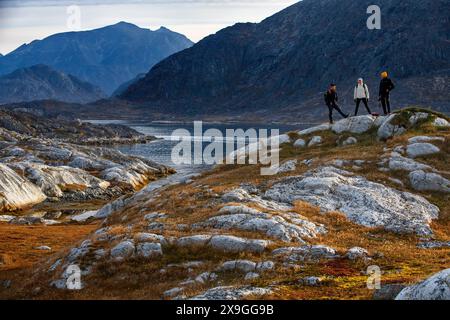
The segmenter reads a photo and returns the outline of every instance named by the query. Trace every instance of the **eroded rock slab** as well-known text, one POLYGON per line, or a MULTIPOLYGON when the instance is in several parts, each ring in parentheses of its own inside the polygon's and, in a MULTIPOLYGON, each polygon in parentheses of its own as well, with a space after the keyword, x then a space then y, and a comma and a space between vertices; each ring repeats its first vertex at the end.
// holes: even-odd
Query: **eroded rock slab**
POLYGON ((439 208, 431 204, 423 197, 409 193, 396 190, 378 183, 372 182, 363 177, 356 176, 349 172, 332 167, 321 167, 316 170, 310 171, 304 175, 282 179, 266 192, 266 197, 280 202, 292 203, 299 200, 308 202, 319 207, 324 211, 339 211, 345 214, 350 221, 369 227, 381 227, 395 232, 404 233, 431 234, 430 224, 433 219, 437 219, 439 215, 439 208))
POLYGON ((396 298, 396 300, 450 300, 450 269, 447 269, 432 276, 426 280, 422 282, 412 286, 407 287, 401 291, 399 295, 396 298))

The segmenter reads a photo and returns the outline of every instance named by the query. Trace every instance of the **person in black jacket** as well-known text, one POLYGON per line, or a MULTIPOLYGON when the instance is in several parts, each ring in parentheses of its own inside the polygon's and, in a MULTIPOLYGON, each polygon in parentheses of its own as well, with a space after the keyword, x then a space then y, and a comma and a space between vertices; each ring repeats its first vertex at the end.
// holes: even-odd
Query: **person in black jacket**
POLYGON ((395 87, 395 86, 390 78, 388 78, 388 74, 387 72, 383 72, 382 74, 381 72, 381 78, 379 94, 379 101, 381 102, 385 116, 391 113, 390 97, 390 93, 395 87))
POLYGON ((329 118, 330 124, 333 124, 333 109, 334 109, 340 113, 342 117, 346 118, 350 115, 345 115, 340 108, 337 103, 338 101, 338 97, 336 84, 332 83, 326 93, 324 94, 325 102, 329 110, 329 118))

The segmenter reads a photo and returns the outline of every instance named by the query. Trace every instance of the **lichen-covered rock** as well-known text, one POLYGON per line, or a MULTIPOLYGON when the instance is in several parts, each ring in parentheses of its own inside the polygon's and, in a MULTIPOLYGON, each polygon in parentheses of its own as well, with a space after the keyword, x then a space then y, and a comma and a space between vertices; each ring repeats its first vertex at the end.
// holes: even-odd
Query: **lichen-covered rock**
POLYGON ((22 177, 2 163, 0 165, 0 211, 13 211, 34 205, 35 204, 45 201, 47 197, 38 187, 22 177))
POLYGON ((396 152, 392 152, 390 157, 389 160, 389 169, 392 170, 402 170, 412 172, 410 171, 423 170, 430 170, 431 168, 430 166, 423 164, 412 159, 408 158, 402 156, 396 152))
POLYGON ((343 213, 353 222, 369 227, 383 227, 388 230, 401 233, 431 234, 430 224, 433 219, 437 219, 439 215, 439 208, 431 204, 423 197, 409 193, 396 190, 378 183, 372 182, 363 177, 356 176, 349 172, 331 167, 321 167, 304 175, 282 179, 265 193, 268 198, 278 201, 290 203, 300 200, 308 202, 319 207, 324 211, 339 211, 343 213))
POLYGON ((231 261, 227 261, 221 266, 221 270, 226 271, 238 271, 246 273, 248 272, 255 271, 256 267, 257 264, 255 262, 247 260, 235 260, 231 261))
POLYGON ((298 132, 298 135, 303 136, 303 135, 307 135, 318 132, 330 130, 331 126, 331 125, 327 123, 328 124, 320 124, 322 125, 312 127, 298 132))
POLYGON ((396 298, 396 300, 450 300, 450 269, 447 269, 432 276, 426 280, 422 282, 412 286, 406 288, 402 290, 396 298))
POLYGON ((421 170, 410 172, 409 177, 411 185, 415 190, 422 191, 431 191, 446 192, 446 193, 450 192, 450 180, 447 179, 436 173, 432 173, 421 170))
POLYGON ((346 132, 354 133, 359 134, 366 132, 374 126, 375 118, 369 114, 365 116, 349 117, 350 118, 343 119, 336 122, 332 125, 332 129, 335 133, 340 134, 346 132))
POLYGON ((440 152, 440 149, 432 144, 428 143, 414 143, 407 146, 407 153, 409 157, 413 158, 430 155, 435 154, 440 152))
POLYGON ((151 257, 162 256, 163 254, 162 250, 161 245, 160 243, 139 243, 136 248, 137 254, 139 256, 141 256, 147 258, 151 257))
POLYGON ((325 259, 334 259, 339 257, 336 252, 336 250, 328 246, 322 245, 310 245, 312 246, 289 247, 275 249, 272 253, 273 256, 283 256, 285 261, 290 263, 294 263, 308 261, 315 261, 325 259))
POLYGON ((135 250, 135 246, 133 242, 129 240, 127 240, 120 243, 113 248, 111 250, 110 254, 112 258, 117 259, 125 259, 130 257, 134 255, 135 250))
POLYGON ((363 248, 358 247, 354 247, 350 249, 349 249, 346 254, 345 257, 351 260, 366 259, 369 257, 369 254, 367 250, 363 248))
POLYGON ((192 297, 191 300, 239 300, 244 299, 248 297, 261 297, 268 294, 272 294, 272 290, 267 288, 249 287, 243 287, 239 288, 233 287, 218 287, 207 290, 205 293, 192 297))
POLYGON ((265 233, 268 237, 272 237, 286 242, 295 241, 302 243, 306 241, 302 238, 313 238, 325 232, 324 228, 298 216, 295 220, 288 221, 283 217, 262 212, 243 205, 238 206, 228 206, 221 209, 219 213, 229 213, 226 215, 222 215, 211 218, 204 222, 196 224, 194 227, 209 227, 226 230, 233 229, 238 229, 248 231, 252 231, 265 233))

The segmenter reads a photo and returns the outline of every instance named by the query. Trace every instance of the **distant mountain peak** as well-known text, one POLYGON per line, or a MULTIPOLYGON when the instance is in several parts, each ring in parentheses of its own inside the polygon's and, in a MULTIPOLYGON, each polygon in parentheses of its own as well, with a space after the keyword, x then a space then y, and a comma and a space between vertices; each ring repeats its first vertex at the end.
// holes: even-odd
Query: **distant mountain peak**
POLYGON ((78 102, 85 103, 95 101, 104 98, 105 94, 97 87, 89 83, 80 80, 74 76, 55 70, 48 66, 43 64, 38 64, 25 68, 20 68, 11 73, 4 76, 0 77, 0 103, 6 103, 23 102, 37 100, 57 100, 67 102, 78 102))
POLYGON ((106 28, 118 28, 135 29, 141 29, 140 27, 134 24, 125 21, 121 21, 117 23, 109 26, 106 26, 106 28))
POLYGON ((38 64, 45 64, 52 68, 77 77, 81 80, 91 83, 99 87, 109 95, 122 84, 133 79, 139 74, 148 72, 155 64, 175 53, 192 46, 192 42, 183 35, 163 28, 161 33, 152 31, 121 20, 116 24, 97 29, 77 32, 68 32, 55 34, 38 41, 34 41, 29 44, 25 44, 0 59, 0 76, 8 74, 19 68, 29 67, 38 64))

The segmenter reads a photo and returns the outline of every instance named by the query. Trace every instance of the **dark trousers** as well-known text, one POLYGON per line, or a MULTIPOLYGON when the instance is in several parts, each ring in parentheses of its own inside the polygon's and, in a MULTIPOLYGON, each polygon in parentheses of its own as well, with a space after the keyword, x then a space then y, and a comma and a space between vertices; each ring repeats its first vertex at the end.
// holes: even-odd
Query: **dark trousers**
POLYGON ((390 97, 389 94, 387 95, 382 95, 380 98, 380 99, 385 116, 386 115, 391 113, 390 97))
POLYGON ((330 123, 333 123, 333 109, 335 109, 342 117, 346 118, 348 116, 344 114, 340 108, 336 103, 330 103, 328 104, 327 104, 329 111, 329 119, 330 123))
POLYGON ((359 108, 361 101, 363 102, 369 114, 372 114, 371 110, 369 108, 368 103, 368 99, 366 98, 362 99, 357 99, 356 101, 356 105, 355 116, 359 115, 358 114, 359 108))

